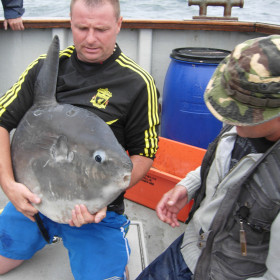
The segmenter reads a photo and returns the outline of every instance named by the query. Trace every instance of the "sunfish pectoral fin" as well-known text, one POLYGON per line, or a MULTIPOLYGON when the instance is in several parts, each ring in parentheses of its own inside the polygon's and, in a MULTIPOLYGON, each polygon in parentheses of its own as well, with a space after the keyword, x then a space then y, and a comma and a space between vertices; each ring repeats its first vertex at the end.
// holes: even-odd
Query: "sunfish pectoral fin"
POLYGON ((35 87, 35 100, 34 104, 57 103, 56 98, 56 90, 58 73, 59 65, 59 56, 60 48, 59 39, 57 35, 55 35, 51 44, 48 50, 47 56, 44 61, 36 80, 35 87))
POLYGON ((74 152, 70 151, 68 145, 68 141, 66 136, 62 135, 63 136, 59 136, 55 142, 51 147, 50 149, 50 153, 53 159, 57 162, 72 162, 74 158, 74 152))

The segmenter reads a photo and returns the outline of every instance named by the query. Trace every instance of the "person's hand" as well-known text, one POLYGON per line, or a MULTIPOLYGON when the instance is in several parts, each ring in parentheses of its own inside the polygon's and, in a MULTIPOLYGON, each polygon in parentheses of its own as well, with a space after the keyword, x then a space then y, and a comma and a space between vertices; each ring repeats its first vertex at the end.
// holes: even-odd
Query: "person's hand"
POLYGON ((9 25, 11 29, 15 31, 20 30, 24 30, 24 28, 23 21, 21 17, 17 18, 11 19, 5 19, 4 22, 4 29, 6 30, 8 29, 8 25, 9 25))
POLYGON ((156 208, 156 212, 159 218, 159 219, 168 224, 172 227, 179 227, 179 224, 180 225, 178 221, 177 216, 181 209, 187 204, 188 200, 188 194, 186 188, 182 186, 178 185, 163 195, 162 199, 161 199, 156 208))
POLYGON ((80 227, 85 224, 94 223, 98 223, 100 222, 106 217, 107 207, 104 208, 94 214, 89 213, 89 212, 86 206, 84 205, 77 205, 76 204, 75 209, 72 210, 72 220, 69 221, 69 225, 73 227, 73 226, 80 227))
POLYGON ((10 184, 8 189, 6 189, 6 194, 9 199, 16 209, 31 220, 35 221, 34 217, 33 216, 39 211, 30 203, 36 204, 40 204, 41 200, 37 195, 33 193, 24 185, 20 183, 14 182, 10 184))

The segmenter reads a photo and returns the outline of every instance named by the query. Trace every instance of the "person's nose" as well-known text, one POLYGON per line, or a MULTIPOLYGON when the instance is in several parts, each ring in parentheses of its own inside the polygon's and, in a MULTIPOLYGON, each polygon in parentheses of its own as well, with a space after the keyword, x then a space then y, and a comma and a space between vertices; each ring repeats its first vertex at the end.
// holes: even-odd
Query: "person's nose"
POLYGON ((90 29, 87 35, 87 39, 86 37, 87 43, 92 44, 96 41, 96 35, 94 29, 90 29))

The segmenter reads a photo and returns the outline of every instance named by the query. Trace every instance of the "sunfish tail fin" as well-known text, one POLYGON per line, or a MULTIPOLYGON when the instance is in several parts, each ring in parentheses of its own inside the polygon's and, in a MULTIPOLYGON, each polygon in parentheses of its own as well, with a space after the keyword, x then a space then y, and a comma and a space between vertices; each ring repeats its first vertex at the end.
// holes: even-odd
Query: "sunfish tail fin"
POLYGON ((54 36, 53 40, 48 50, 47 56, 44 61, 36 80, 35 89, 35 104, 44 104, 57 103, 56 98, 56 90, 58 73, 59 65, 59 57, 60 47, 59 40, 58 36, 54 36))

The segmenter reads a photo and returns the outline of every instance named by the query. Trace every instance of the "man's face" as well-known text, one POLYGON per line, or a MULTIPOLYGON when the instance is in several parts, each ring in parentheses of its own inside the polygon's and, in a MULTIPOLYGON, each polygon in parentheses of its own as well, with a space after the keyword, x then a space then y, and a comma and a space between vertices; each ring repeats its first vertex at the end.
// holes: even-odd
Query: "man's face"
POLYGON ((238 126, 236 127, 238 135, 242 137, 253 138, 259 138, 264 137, 268 140, 276 142, 279 138, 280 140, 280 117, 276 118, 261 124, 253 126, 238 126))
POLYGON ((72 6, 71 23, 74 44, 76 48, 78 59, 85 62, 94 63, 101 63, 112 55, 115 46, 117 34, 119 33, 121 26, 122 18, 116 19, 115 13, 112 5, 109 3, 102 4, 94 7, 88 7, 83 0, 79 0, 72 6))

